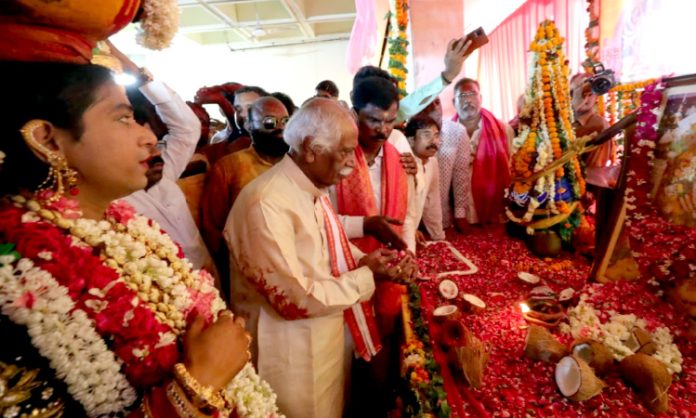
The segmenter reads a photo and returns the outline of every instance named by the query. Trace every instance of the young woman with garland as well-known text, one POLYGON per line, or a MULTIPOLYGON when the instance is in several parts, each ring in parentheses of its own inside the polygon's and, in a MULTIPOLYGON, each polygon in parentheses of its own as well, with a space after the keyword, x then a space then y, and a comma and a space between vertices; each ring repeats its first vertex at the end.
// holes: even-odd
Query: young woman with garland
POLYGON ((156 139, 150 130, 136 123, 124 90, 115 83, 109 69, 93 65, 12 62, 0 62, 0 73, 7 82, 2 93, 7 105, 0 122, 0 155, 5 154, 0 167, 0 330, 3 342, 0 346, 0 414, 5 417, 34 416, 126 416, 130 417, 277 416, 273 394, 248 365, 250 340, 241 318, 235 318, 226 308, 206 271, 194 271, 177 245, 153 222, 136 214, 131 207, 116 200, 145 187, 148 161, 155 152, 156 139))

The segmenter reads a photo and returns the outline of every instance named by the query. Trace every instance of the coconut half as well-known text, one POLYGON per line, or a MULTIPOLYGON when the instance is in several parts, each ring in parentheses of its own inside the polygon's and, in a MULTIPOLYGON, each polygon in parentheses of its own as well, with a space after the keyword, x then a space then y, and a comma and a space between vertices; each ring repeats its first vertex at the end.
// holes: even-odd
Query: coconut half
POLYGON ((555 292, 548 286, 537 286, 530 291, 530 299, 551 299, 556 300, 557 296, 555 292))
POLYGON ((601 392, 605 386, 604 382, 595 375, 592 369, 584 360, 577 356, 571 355, 563 358, 557 363, 555 371, 555 381, 561 393, 566 397, 574 401, 583 401, 592 398, 601 392))
POLYGON ((433 310, 433 316, 440 318, 444 318, 449 316, 457 312, 458 308, 454 305, 444 305, 438 307, 433 310))
POLYGON ((452 281, 447 279, 443 279, 439 284, 438 288, 441 295, 446 299, 453 299, 457 297, 458 293, 458 289, 457 284, 452 281))
POLYGON ((646 331, 640 327, 634 326, 628 339, 625 343, 634 353, 642 353, 648 355, 652 355, 657 351, 657 347, 652 338, 651 334, 646 331))
POLYGON ((614 363, 614 359, 612 354, 606 346, 599 342, 591 339, 581 339, 575 341, 572 345, 572 354, 573 354, 582 359, 592 367, 599 375, 603 375, 609 371, 610 371, 614 363))
POLYGON ((564 302, 569 300, 573 298, 575 291, 573 288, 566 288, 559 293, 559 297, 558 298, 559 302, 564 302))
POLYGON ((668 390, 672 382, 672 377, 664 364, 660 361, 651 356, 640 353, 626 357, 620 362, 619 367, 622 376, 628 384, 636 389, 646 406, 653 414, 665 412, 669 411, 669 399, 668 390))
POLYGON ((478 297, 474 295, 470 294, 462 294, 463 301, 467 304, 466 307, 470 310, 474 311, 478 311, 482 310, 486 308, 485 302, 478 297))
POLYGON ((530 284, 536 284, 540 282, 540 277, 531 273, 525 272, 519 272, 518 274, 518 278, 523 281, 530 284))
POLYGON ((566 347, 557 340, 546 328, 535 325, 529 327, 525 340, 525 345, 524 352, 526 356, 534 360, 554 363, 566 355, 568 351, 566 347))

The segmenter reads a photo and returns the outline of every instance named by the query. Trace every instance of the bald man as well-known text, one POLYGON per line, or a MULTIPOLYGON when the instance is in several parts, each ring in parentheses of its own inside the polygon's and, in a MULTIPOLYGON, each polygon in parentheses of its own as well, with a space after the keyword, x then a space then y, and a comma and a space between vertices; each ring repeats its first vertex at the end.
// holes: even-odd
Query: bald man
POLYGON ((338 217, 332 208, 326 189, 351 173, 355 164, 354 150, 358 145, 358 129, 350 112, 333 99, 314 98, 294 114, 285 131, 285 139, 292 149, 282 161, 248 185, 238 196, 224 229, 224 235, 231 251, 232 275, 232 305, 235 313, 245 318, 247 328, 253 336, 252 354, 260 375, 276 391, 279 409, 289 417, 316 418, 339 418, 343 416, 344 395, 353 349, 360 358, 368 359, 375 355, 380 347, 369 300, 375 288, 375 280, 393 280, 399 270, 386 267, 397 252, 383 249, 364 254, 349 242, 338 217))
MULTIPOLYGON (((222 231, 233 203, 243 188, 249 183, 281 160, 289 148, 283 139, 283 131, 288 119, 288 111, 281 101, 271 96, 258 98, 250 107, 245 126, 251 137, 251 145, 247 148, 228 155, 217 161, 208 173, 200 207, 202 235, 215 260, 222 278, 228 272, 229 255, 222 236, 222 231)), ((223 280, 223 286, 228 280, 223 280)))

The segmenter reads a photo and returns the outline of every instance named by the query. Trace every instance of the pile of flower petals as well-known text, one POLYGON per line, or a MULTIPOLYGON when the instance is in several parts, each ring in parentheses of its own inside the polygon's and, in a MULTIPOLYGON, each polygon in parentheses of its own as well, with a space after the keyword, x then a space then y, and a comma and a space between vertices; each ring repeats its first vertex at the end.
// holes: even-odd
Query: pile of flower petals
MULTIPOLYGON (((649 287, 638 282, 621 282, 604 285, 586 284, 591 266, 590 261, 567 252, 557 259, 540 259, 532 255, 521 241, 506 236, 502 229, 475 229, 467 235, 448 233, 448 240, 480 269, 477 274, 447 277, 456 282, 460 292, 473 294, 483 299, 488 306, 483 312, 463 315, 462 319, 467 327, 490 347, 490 356, 482 388, 474 389, 456 384, 465 405, 452 405, 452 411, 465 411, 465 416, 482 416, 482 410, 492 417, 572 417, 579 416, 626 417, 651 416, 633 390, 625 385, 617 374, 606 377, 608 387, 599 395, 585 402, 573 402, 560 395, 553 380, 554 365, 532 361, 523 355, 526 324, 521 315, 519 304, 534 286, 521 281, 516 274, 521 271, 532 272, 540 276, 543 283, 558 292, 569 287, 589 295, 588 301, 605 315, 609 311, 634 314, 645 319, 649 329, 663 325, 669 327, 684 357, 684 371, 675 378, 670 390, 670 412, 662 416, 690 417, 696 415, 696 344, 687 340, 683 335, 684 318, 672 309, 668 303, 657 297, 649 287)), ((436 244, 419 251, 420 270, 426 275, 444 271, 462 270, 463 266, 446 249, 444 245, 436 244)), ((420 283, 423 299, 423 311, 427 319, 435 307, 448 303, 438 292, 438 280, 420 283)), ((556 328, 553 332, 565 343, 569 342, 568 337, 562 337, 556 328)))

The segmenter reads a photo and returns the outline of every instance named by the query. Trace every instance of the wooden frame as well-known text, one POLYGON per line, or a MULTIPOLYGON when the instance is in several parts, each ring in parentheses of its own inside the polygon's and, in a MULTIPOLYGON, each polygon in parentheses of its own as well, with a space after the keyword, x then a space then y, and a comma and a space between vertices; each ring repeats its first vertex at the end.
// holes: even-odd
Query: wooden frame
MULTIPOLYGON (((606 195, 607 199, 606 203, 609 214, 606 222, 601 229, 603 233, 596 241, 595 257, 589 279, 593 281, 605 281, 605 274, 623 228, 626 214, 626 205, 624 198, 626 186, 627 162, 631 155, 631 141, 635 116, 626 131, 626 146, 622 162, 622 169, 615 189, 607 189, 606 195)), ((669 89, 684 86, 693 86, 693 91, 696 92, 696 73, 663 80, 667 88, 661 112, 668 99, 669 89)), ((601 230, 598 224, 597 231, 601 230)))

